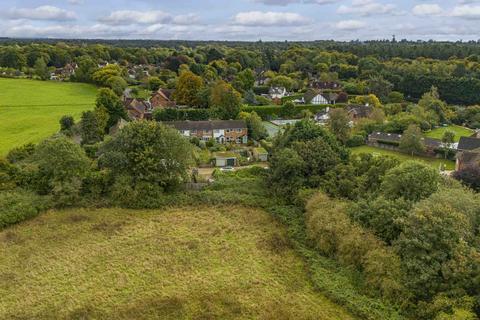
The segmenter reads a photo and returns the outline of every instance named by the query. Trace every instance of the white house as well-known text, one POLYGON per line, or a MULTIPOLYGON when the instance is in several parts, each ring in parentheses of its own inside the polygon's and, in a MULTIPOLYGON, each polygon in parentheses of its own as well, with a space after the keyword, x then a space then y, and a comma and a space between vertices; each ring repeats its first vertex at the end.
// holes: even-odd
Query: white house
POLYGON ((269 93, 270 99, 281 99, 286 96, 287 96, 287 92, 286 88, 282 87, 272 87, 271 89, 270 87, 269 93))
POLYGON ((321 105, 330 104, 330 102, 321 94, 316 94, 318 95, 314 96, 310 103, 314 105, 321 105))

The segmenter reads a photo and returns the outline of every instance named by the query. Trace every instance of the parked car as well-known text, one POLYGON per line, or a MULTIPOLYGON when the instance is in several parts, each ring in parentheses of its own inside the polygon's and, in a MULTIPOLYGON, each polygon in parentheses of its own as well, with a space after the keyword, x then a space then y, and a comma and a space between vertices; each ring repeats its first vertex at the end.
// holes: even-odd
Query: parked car
POLYGON ((235 170, 234 167, 228 166, 224 167, 223 166, 220 170, 223 172, 233 172, 235 170))

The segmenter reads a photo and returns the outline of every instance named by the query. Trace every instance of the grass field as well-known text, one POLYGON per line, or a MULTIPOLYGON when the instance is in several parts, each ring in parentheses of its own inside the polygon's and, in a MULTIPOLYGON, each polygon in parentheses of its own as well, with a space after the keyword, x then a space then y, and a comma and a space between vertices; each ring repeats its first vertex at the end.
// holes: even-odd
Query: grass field
POLYGON ((444 134, 447 130, 452 131, 455 133, 455 141, 457 142, 459 141, 461 137, 465 136, 467 137, 471 136, 474 132, 473 130, 461 126, 453 125, 449 125, 451 126, 437 128, 426 133, 426 136, 430 138, 442 139, 442 138, 444 134))
POLYGON ((402 153, 394 151, 377 148, 369 146, 363 146, 357 147, 351 149, 353 154, 367 153, 377 155, 386 155, 394 157, 401 161, 414 160, 419 160, 424 162, 430 165, 436 169, 439 169, 442 164, 446 164, 446 170, 454 170, 455 166, 455 162, 447 160, 426 157, 412 156, 402 153))
POLYGON ((303 262, 290 247, 284 228, 261 210, 226 206, 213 208, 201 207, 160 211, 133 211, 117 209, 56 211, 47 213, 35 219, 0 232, 0 319, 353 319, 344 310, 313 290, 308 280, 303 262))
POLYGON ((90 85, 75 83, 65 83, 46 81, 39 81, 23 79, 10 79, 0 78, 0 156, 4 155, 12 148, 31 142, 36 143, 59 130, 58 120, 64 115, 73 115, 77 120, 83 111, 93 108, 96 94, 96 88, 90 85))

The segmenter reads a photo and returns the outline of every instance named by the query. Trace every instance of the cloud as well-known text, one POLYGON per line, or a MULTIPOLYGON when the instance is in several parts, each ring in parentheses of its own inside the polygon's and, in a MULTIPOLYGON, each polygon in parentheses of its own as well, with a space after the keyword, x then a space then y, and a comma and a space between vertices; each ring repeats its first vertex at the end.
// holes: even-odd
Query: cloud
POLYGON ((8 18, 13 19, 43 20, 62 21, 75 20, 76 16, 74 12, 65 10, 57 7, 45 5, 34 8, 13 8, 9 10, 7 14, 8 18))
POLYGON ((412 14, 419 16, 426 16, 439 15, 443 13, 443 9, 437 4, 419 4, 421 5, 416 5, 412 10, 412 14))
POLYGON ((249 12, 242 12, 237 14, 234 18, 234 23, 239 25, 248 26, 286 26, 305 25, 311 23, 311 20, 308 18, 296 13, 284 12, 271 12, 251 11, 249 12))
POLYGON ((356 20, 344 20, 337 22, 335 25, 336 28, 340 30, 356 30, 364 28, 366 25, 366 23, 362 21, 356 20))
POLYGON ((110 15, 100 18, 99 21, 105 24, 118 26, 121 25, 143 25, 166 24, 171 24, 188 25, 198 23, 199 19, 197 15, 191 14, 174 16, 168 13, 161 11, 145 11, 125 10, 113 11, 110 15))
POLYGON ((67 0, 68 3, 74 5, 81 5, 85 3, 85 1, 83 0, 67 0))
POLYGON ((261 3, 265 5, 280 6, 285 6, 291 4, 299 3, 314 4, 322 5, 336 3, 336 2, 340 2, 342 0, 254 0, 254 2, 261 3))
POLYGON ((461 5, 453 8, 452 13, 451 11, 451 16, 456 17, 468 19, 480 19, 480 5, 461 5))
POLYGON ((394 14, 396 7, 394 4, 385 4, 377 2, 374 0, 353 0, 351 6, 342 5, 337 9, 337 13, 342 14, 348 14, 366 16, 376 15, 383 14, 394 14))

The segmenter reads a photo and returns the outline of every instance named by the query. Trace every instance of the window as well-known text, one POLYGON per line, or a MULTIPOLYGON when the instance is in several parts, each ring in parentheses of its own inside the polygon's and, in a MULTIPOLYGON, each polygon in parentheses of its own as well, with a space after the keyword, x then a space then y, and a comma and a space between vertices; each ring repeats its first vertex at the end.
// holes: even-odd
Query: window
POLYGON ((238 130, 237 128, 237 133, 240 133, 244 130, 240 128, 238 130))
POLYGON ((226 129, 226 133, 230 133, 231 131, 231 129, 226 129))
POLYGON ((191 133, 193 134, 197 134, 197 130, 192 130, 191 133))

